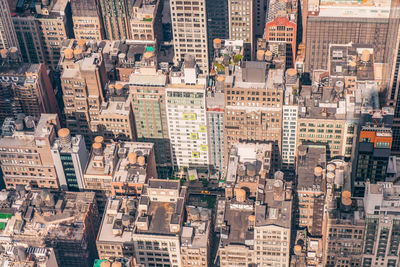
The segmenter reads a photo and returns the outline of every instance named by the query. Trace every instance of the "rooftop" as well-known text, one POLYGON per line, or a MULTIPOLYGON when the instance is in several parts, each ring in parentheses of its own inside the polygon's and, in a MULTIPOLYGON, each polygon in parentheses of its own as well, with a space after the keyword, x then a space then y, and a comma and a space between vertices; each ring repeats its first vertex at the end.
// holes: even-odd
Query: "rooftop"
POLYGON ((135 235, 170 235, 175 236, 179 235, 183 223, 184 209, 184 201, 186 197, 186 187, 181 187, 179 181, 150 179, 148 185, 145 185, 140 199, 134 197, 109 199, 106 208, 105 215, 102 222, 98 238, 98 241, 105 241, 122 242, 131 241, 135 235))
POLYGON ((263 143, 240 143, 233 145, 230 151, 229 158, 226 175, 226 182, 229 184, 235 184, 238 180, 242 180, 246 177, 251 177, 256 180, 260 178, 265 178, 269 173, 271 165, 271 161, 272 145, 271 143, 261 144, 263 143))
POLYGON ((310 144, 304 144, 299 146, 298 151, 297 178, 297 191, 308 190, 324 191, 324 182, 322 172, 326 167, 326 145, 310 144))
POLYGON ((75 192, 51 193, 47 190, 26 192, 23 189, 16 192, 8 193, 7 197, 3 202, 2 206, 4 207, 5 201, 9 201, 14 216, 8 221, 4 230, 0 235, 4 237, 11 237, 15 240, 23 241, 33 245, 35 244, 39 245, 48 240, 66 239, 73 240, 82 240, 85 231, 86 217, 90 208, 94 204, 95 193, 91 192, 75 192))
POLYGON ((181 240, 181 246, 184 247, 196 249, 201 248, 208 248, 209 241, 210 227, 210 220, 213 212, 209 209, 201 208, 202 207, 187 206, 186 210, 188 217, 182 229, 181 240))
POLYGON ((6 119, 3 124, 2 129, 2 136, 0 139, 0 146, 5 147, 13 147, 18 146, 25 147, 32 147, 37 145, 36 141, 37 142, 43 142, 39 145, 43 145, 44 138, 48 138, 52 137, 51 134, 55 131, 58 126, 58 119, 57 114, 46 114, 42 113, 40 118, 37 124, 32 116, 23 116, 15 120, 11 118, 6 119))
POLYGON ((127 182, 141 184, 145 184, 149 178, 156 178, 154 177, 148 177, 147 167, 150 160, 153 155, 153 150, 154 144, 152 143, 128 142, 124 142, 120 144, 118 151, 119 162, 118 161, 113 178, 113 182, 119 182, 123 183, 127 182), (139 158, 144 156, 144 162, 140 162, 139 158), (134 159, 133 154, 135 157, 134 159))
POLYGON ((240 244, 241 245, 246 245, 252 247, 254 242, 254 232, 250 226, 249 217, 254 214, 254 205, 253 201, 249 200, 245 200, 245 202, 239 202, 234 199, 226 201, 225 213, 225 217, 226 227, 221 232, 221 246, 234 245, 240 244))
POLYGON ((277 179, 267 179, 264 190, 264 197, 263 205, 256 205, 255 212, 255 226, 275 225, 290 229, 291 225, 292 203, 292 188, 287 186, 283 180, 277 179))

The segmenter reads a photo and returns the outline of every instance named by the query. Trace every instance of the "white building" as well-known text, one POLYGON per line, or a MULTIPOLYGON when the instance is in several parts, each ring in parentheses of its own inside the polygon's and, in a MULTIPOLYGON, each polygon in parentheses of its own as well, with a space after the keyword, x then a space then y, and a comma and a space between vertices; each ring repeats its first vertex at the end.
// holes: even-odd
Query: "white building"
POLYGON ((171 146, 171 152, 174 166, 181 168, 189 168, 207 167, 209 163, 206 112, 206 78, 198 75, 194 57, 190 55, 186 55, 184 64, 182 70, 171 73, 171 83, 166 87, 167 116, 171 146))
POLYGON ((296 137, 297 127, 298 109, 298 105, 295 96, 299 89, 299 80, 297 77, 297 71, 294 69, 290 69, 286 71, 285 91, 284 94, 285 95, 283 108, 282 127, 282 165, 283 169, 293 169, 295 162, 296 150, 297 146, 296 137))
POLYGON ((170 1, 173 35, 175 58, 176 62, 179 62, 183 60, 186 54, 194 55, 197 63, 203 73, 207 74, 209 70, 208 56, 207 27, 206 9, 205 0, 188 0, 184 1, 170 1))

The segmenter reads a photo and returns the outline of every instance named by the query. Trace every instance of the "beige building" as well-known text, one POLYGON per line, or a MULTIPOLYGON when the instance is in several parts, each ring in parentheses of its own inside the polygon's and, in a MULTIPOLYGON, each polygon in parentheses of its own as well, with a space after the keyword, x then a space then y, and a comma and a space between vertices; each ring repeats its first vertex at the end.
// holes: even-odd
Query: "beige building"
POLYGON ((60 56, 63 40, 73 37, 72 21, 70 5, 70 1, 66 0, 42 1, 36 1, 33 6, 26 3, 9 0, 10 9, 13 14, 12 19, 18 39, 20 50, 24 61, 35 63, 46 63, 46 66, 56 69, 60 56))
POLYGON ((67 38, 73 37, 72 29, 69 28, 69 24, 71 19, 70 4, 68 0, 59 0, 55 1, 50 1, 50 4, 46 6, 42 4, 40 8, 39 7, 40 12, 37 16, 36 19, 39 26, 40 33, 40 37, 43 43, 43 48, 45 59, 46 65, 54 69, 56 68, 59 62, 60 58, 60 54, 62 46, 62 42, 67 38))
POLYGON ((97 44, 93 49, 83 40, 68 40, 68 43, 64 46, 59 64, 62 69, 61 77, 61 84, 63 91, 63 98, 65 107, 64 111, 66 115, 66 123, 72 134, 81 134, 85 136, 86 145, 91 143, 90 137, 94 135, 98 130, 99 118, 102 103, 104 100, 103 92, 107 79, 102 53, 98 49, 97 44))
POLYGON ((207 33, 207 26, 206 7, 205 0, 191 0, 187 1, 170 1, 172 24, 175 59, 176 63, 183 61, 185 55, 189 54, 195 57, 198 66, 205 75, 209 72, 207 33))
MULTIPOLYGON (((239 181, 234 190, 234 195, 227 190, 226 199, 218 199, 216 218, 215 217, 216 225, 215 231, 220 232, 221 238, 219 245, 218 255, 220 260, 220 266, 274 266, 289 267, 291 231, 292 201, 292 184, 283 181, 283 173, 278 171, 273 179, 259 179, 257 182, 257 188, 263 188, 263 190, 257 190, 254 195, 247 187, 239 187, 239 181)), ((247 163, 247 173, 253 170, 251 164, 247 163)))
POLYGON ((136 135, 134 123, 134 118, 131 103, 131 98, 129 94, 129 86, 121 83, 114 84, 108 84, 107 98, 108 100, 102 103, 99 116, 98 129, 101 134, 107 139, 116 140, 131 141, 136 140, 136 135))
POLYGON ((275 179, 267 179, 265 183, 263 205, 255 205, 254 244, 254 254, 256 266, 273 266, 288 267, 289 265, 292 216, 292 187, 291 183, 285 183, 278 174, 275 179))
POLYGON ((326 148, 324 145, 314 144, 300 145, 298 148, 296 171, 297 175, 297 186, 296 191, 298 202, 296 213, 297 219, 297 225, 300 227, 306 227, 309 233, 313 236, 322 236, 323 232, 324 207, 326 191, 326 174, 324 170, 326 170, 326 148))
POLYGON ((355 199, 351 197, 351 168, 350 164, 341 160, 335 160, 328 163, 327 168, 327 191, 326 204, 327 216, 324 217, 324 223, 325 227, 323 238, 324 249, 323 258, 324 266, 343 266, 347 267, 354 266, 361 266, 362 259, 360 256, 363 252, 365 225, 365 221, 363 201, 360 199, 355 199))
POLYGON ((113 195, 132 195, 136 196, 141 194, 144 184, 151 178, 157 178, 153 144, 151 143, 140 143, 132 142, 104 143, 102 136, 97 136, 93 144, 91 153, 84 175, 85 189, 97 192, 96 196, 99 204, 99 208, 103 209, 105 205, 106 197, 113 195))
POLYGON ((100 41, 104 39, 104 35, 102 23, 102 18, 100 15, 99 5, 98 0, 75 0, 70 2, 71 3, 72 19, 73 25, 74 35, 76 39, 93 40, 100 41))
POLYGON ((249 60, 253 59, 254 55, 255 39, 254 27, 255 1, 253 0, 228 0, 229 31, 229 39, 234 40, 244 40, 244 54, 246 59, 249 60))
MULTIPOLYGON (((243 141, 270 141, 273 145, 273 150, 271 168, 277 170, 280 165, 279 157, 281 149, 282 127, 282 113, 284 84, 283 78, 284 72, 280 69, 271 69, 267 72, 267 66, 265 62, 259 62, 251 61, 243 63, 242 68, 236 68, 232 76, 226 77, 225 82, 225 144, 233 144, 243 141)), ((225 158, 226 160, 230 146, 226 145, 225 158)))
POLYGON ((32 117, 20 117, 16 120, 8 119, 4 122, 2 129, 2 136, 0 139, 0 148, 1 166, 5 183, 7 189, 15 189, 17 185, 24 185, 33 188, 48 188, 59 189, 59 184, 53 159, 51 155, 51 147, 56 137, 56 133, 59 127, 59 122, 56 114, 42 114, 37 124, 32 117))
MULTIPOLYGON (((30 191, 20 190, 16 193, 12 191, 1 191, 1 207, 13 207, 13 209, 2 209, 1 213, 4 218, 2 220, 3 226, 1 231, 2 241, 2 245, 24 245, 41 249, 42 260, 47 260, 48 265, 40 265, 40 262, 33 266, 47 267, 54 266, 89 266, 94 260, 97 255, 96 252, 95 241, 98 230, 99 220, 97 207, 95 201, 95 194, 92 192, 52 192, 43 189, 30 191), (55 258, 49 259, 43 254, 48 248, 52 248, 55 258)), ((13 265, 11 266, 31 266, 30 265, 13 265)))
POLYGON ((112 259, 116 257, 121 257, 134 256, 137 263, 147 266, 158 264, 168 265, 174 267, 183 266, 181 262, 180 242, 180 238, 184 216, 184 206, 186 198, 186 187, 180 185, 180 181, 166 180, 150 179, 148 184, 144 186, 143 193, 139 199, 127 198, 129 199, 109 199, 103 220, 100 227, 100 231, 96 242, 100 259, 112 259))
POLYGON ((259 189, 258 185, 264 181, 270 174, 271 165, 272 143, 238 143, 232 145, 230 151, 226 171, 226 176, 222 178, 225 179, 225 187, 226 195, 233 197, 234 192, 232 191, 236 188, 245 188, 249 197, 256 197, 259 189))
POLYGON ((188 267, 193 266, 200 266, 205 267, 209 266, 210 262, 210 246, 211 222, 212 210, 193 206, 186 206, 186 211, 188 215, 185 224, 187 226, 183 226, 181 236, 181 247, 180 245, 182 266, 188 267))
POLYGON ((162 40, 162 27, 161 20, 163 1, 157 0, 150 1, 146 0, 140 0, 135 2, 132 13, 130 23, 131 39, 136 40, 151 40, 159 42, 163 41, 162 40))

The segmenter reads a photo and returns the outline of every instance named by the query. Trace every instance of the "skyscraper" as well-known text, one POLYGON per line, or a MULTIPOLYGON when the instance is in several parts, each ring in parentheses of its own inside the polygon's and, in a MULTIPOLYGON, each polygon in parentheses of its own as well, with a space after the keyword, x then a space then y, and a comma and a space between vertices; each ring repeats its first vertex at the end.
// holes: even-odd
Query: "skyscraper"
POLYGON ((222 0, 218 1, 212 0, 206 0, 207 27, 208 47, 209 58, 210 62, 213 58, 214 47, 213 46, 213 40, 217 38, 222 39, 229 39, 229 26, 228 21, 229 23, 228 10, 228 0, 222 0))
POLYGON ((174 166, 180 168, 208 168, 209 163, 206 112, 205 100, 206 78, 198 75, 194 56, 186 55, 182 70, 171 73, 171 83, 167 85, 166 89, 167 115, 173 162, 174 166))
POLYGON ((171 1, 170 5, 171 9, 171 13, 173 33, 173 37, 176 63, 181 62, 186 54, 193 55, 199 68, 201 69, 203 73, 207 74, 209 70, 208 54, 207 33, 206 0, 190 0, 188 1, 171 1))
POLYGON ((10 12, 10 8, 7 0, 1 0, 0 3, 0 49, 7 49, 13 47, 17 47, 18 49, 18 42, 15 31, 12 21, 10 12))
POLYGON ((228 10, 229 18, 229 39, 234 40, 244 40, 244 54, 246 59, 249 60, 253 59, 254 55, 255 38, 254 27, 254 8, 255 3, 254 0, 229 0, 228 10))
POLYGON ((398 77, 400 70, 400 1, 396 0, 392 0, 389 18, 389 26, 385 52, 385 61, 387 69, 384 76, 387 88, 387 104, 395 107, 393 125, 392 124, 393 138, 392 149, 391 153, 398 156, 400 153, 400 87, 400 80, 398 77))
POLYGON ((20 113, 28 114, 36 119, 40 119, 40 114, 45 113, 57 113, 59 112, 51 82, 44 64, 38 64, 22 63, 14 58, 18 58, 14 47, 8 51, 3 49, 3 56, 5 57, 0 59, 0 75, 2 78, 0 81, 0 122, 1 124, 6 117, 13 117, 20 113))
POLYGON ((362 266, 382 266, 393 267, 398 266, 399 261, 399 257, 400 221, 398 216, 400 203, 398 196, 400 192, 399 185, 395 185, 391 183, 383 183, 371 184, 367 182, 365 191, 364 204, 365 222, 366 220, 364 243, 362 258, 362 266))
POLYGON ((324 1, 309 2, 309 10, 306 25, 306 56, 305 71, 308 72, 318 69, 327 69, 327 64, 329 52, 329 44, 342 44, 350 42, 364 44, 370 44, 374 50, 374 61, 383 63, 388 31, 389 21, 390 2, 378 0, 365 5, 360 5, 351 1, 335 2, 333 5, 332 2, 324 1))
POLYGON ((61 84, 63 92, 63 98, 65 106, 66 122, 68 128, 72 134, 81 134, 85 136, 87 145, 91 143, 90 136, 98 131, 99 117, 102 102, 104 101, 103 91, 107 80, 103 58, 99 50, 88 50, 85 40, 70 40, 68 44, 63 51, 60 62, 60 67, 62 68, 61 79, 61 84), (84 58, 84 53, 87 53, 84 58))
POLYGON ((361 114, 361 118, 355 155, 353 164, 354 194, 357 197, 364 197, 365 183, 368 179, 371 183, 384 182, 386 178, 386 172, 389 160, 390 152, 392 144, 392 132, 391 128, 393 119, 393 108, 387 107, 382 110, 370 111, 372 110, 366 110, 361 114))

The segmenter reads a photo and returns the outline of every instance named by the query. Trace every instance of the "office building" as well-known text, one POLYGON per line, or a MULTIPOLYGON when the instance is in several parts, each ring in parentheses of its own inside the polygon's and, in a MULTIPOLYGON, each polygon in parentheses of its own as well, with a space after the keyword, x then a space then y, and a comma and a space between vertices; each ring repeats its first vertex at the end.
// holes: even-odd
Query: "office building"
POLYGON ((7 189, 16 188, 17 184, 34 188, 47 188, 58 189, 60 185, 59 183, 54 161, 51 155, 51 148, 54 142, 59 124, 58 118, 56 114, 42 114, 37 124, 31 116, 18 115, 17 119, 8 118, 4 122, 2 128, 2 136, 0 140, 1 166, 3 174, 3 178, 7 189))
POLYGON ((136 196, 141 194, 144 185, 148 179, 157 177, 157 172, 155 164, 154 151, 152 143, 147 143, 125 142, 121 141, 117 143, 111 142, 104 142, 103 138, 100 136, 95 138, 95 141, 92 146, 92 150, 84 174, 85 190, 96 191, 96 199, 99 207, 99 211, 102 212, 105 206, 108 197, 112 195, 131 195, 136 196))
POLYGON ((59 61, 62 43, 66 38, 70 38, 74 37, 70 2, 66 0, 39 1, 35 2, 26 0, 14 1, 9 0, 10 9, 13 14, 12 18, 21 51, 23 60, 32 63, 45 63, 47 67, 55 70, 59 61))
POLYGON ((293 175, 294 171, 297 143, 296 133, 298 125, 297 124, 299 108, 298 106, 297 97, 299 90, 299 80, 296 69, 287 69, 285 76, 285 82, 284 101, 282 111, 282 123, 283 127, 282 132, 282 168, 284 171, 293 175))
POLYGON ((323 243, 321 238, 317 238, 310 236, 303 230, 296 230, 296 236, 294 244, 293 252, 291 256, 291 261, 289 267, 300 267, 309 265, 310 266, 323 266, 323 243))
POLYGON ((172 71, 170 75, 170 82, 166 88, 166 98, 167 116, 171 146, 171 150, 173 162, 173 166, 181 169, 188 168, 197 168, 208 169, 209 160, 207 131, 206 110, 206 77, 199 75, 197 69, 195 58, 188 54, 181 69, 176 71, 172 71))
POLYGON ((104 218, 101 224, 99 234, 96 243, 100 259, 112 259, 122 257, 135 257, 137 263, 147 266, 151 264, 166 264, 177 267, 182 266, 180 249, 181 235, 183 224, 186 195, 186 187, 180 185, 179 181, 150 179, 148 183, 144 186, 143 193, 139 200, 132 198, 118 198, 108 200, 104 218))
POLYGON ((398 198, 400 187, 391 183, 383 183, 371 184, 367 181, 365 190, 364 201, 365 220, 366 220, 364 243, 362 258, 362 266, 387 266, 393 267, 398 265, 399 245, 398 239, 400 239, 399 232, 400 223, 398 218, 399 214, 399 200, 398 198))
POLYGON ((5 245, 5 253, 0 254, 0 261, 7 266, 22 266, 31 267, 35 266, 40 267, 46 267, 51 266, 58 267, 57 261, 55 257, 54 250, 50 248, 31 247, 24 244, 17 245, 5 245))
MULTIPOLYGON (((46 1, 38 2, 35 6, 36 14, 35 19, 39 26, 41 43, 43 43, 44 62, 49 68, 56 69, 59 61, 63 41, 67 38, 73 38, 72 16, 69 0, 55 0, 53 1, 46 1)), ((30 12, 26 10, 23 12, 30 12)))
POLYGON ((4 51, 3 56, 0 60, 0 123, 2 123, 6 117, 14 117, 19 113, 23 113, 32 116, 36 119, 39 119, 42 113, 57 113, 59 112, 52 85, 44 64, 38 64, 22 63, 14 59, 16 51, 10 48, 10 51, 4 51))
POLYGON ((323 238, 324 246, 324 266, 361 266, 361 255, 363 251, 365 224, 364 207, 362 199, 356 199, 351 197, 351 164, 345 162, 341 160, 333 160, 327 164, 326 175, 327 179, 327 190, 325 204, 327 210, 327 214, 324 218, 326 227, 323 238))
POLYGON ((8 1, 6 0, 2 0, 0 3, 0 19, 0 49, 8 49, 12 47, 19 48, 18 42, 13 24, 11 17, 10 7, 8 1))
MULTIPOLYGON (((377 89, 374 85, 362 88, 355 83, 347 83, 345 88, 344 76, 328 79, 334 75, 329 76, 323 73, 314 74, 318 77, 313 78, 315 82, 312 86, 303 86, 298 100, 299 104, 299 112, 297 132, 297 145, 308 141, 320 143, 326 145, 328 149, 327 154, 328 158, 343 157, 350 159, 353 154, 353 145, 356 139, 358 122, 362 105, 369 106, 375 106, 374 97, 377 89)), ((332 69, 337 70, 347 70, 338 65, 332 69)))
MULTIPOLYGON (((231 75, 224 80, 226 85, 230 80, 230 87, 225 89, 225 144, 234 144, 243 141, 272 142, 273 146, 272 162, 271 165, 273 170, 279 170, 282 132, 282 114, 284 83, 284 73, 283 69, 273 69, 264 61, 247 61, 242 64, 241 68, 234 68, 231 75)), ((230 147, 226 145, 226 156, 230 147)))
MULTIPOLYGON (((43 253, 50 249, 54 251, 56 265, 43 265, 46 266, 67 266, 71 265, 80 266, 92 266, 94 260, 97 256, 95 245, 95 241, 99 223, 98 214, 93 192, 71 192, 53 193, 46 190, 39 190, 25 191, 25 189, 19 189, 16 191, 5 191, 1 192, 1 211, 5 225, 2 231, 3 245, 21 244, 37 249, 36 253, 41 254, 44 259, 52 254, 43 253)), ((28 252, 34 254, 34 251, 28 249, 28 252)), ((55 263, 52 258, 48 259, 55 263)))
POLYGON ((257 38, 261 38, 263 37, 266 23, 268 1, 264 0, 255 0, 254 5, 254 9, 256 13, 254 15, 254 28, 255 40, 257 40, 257 38))
POLYGON ((100 41, 104 39, 104 33, 102 17, 100 14, 100 8, 98 0, 78 0, 70 2, 71 6, 74 35, 75 39, 93 40, 100 41))
POLYGON ((229 40, 244 40, 244 58, 247 60, 252 60, 254 56, 255 40, 254 26, 255 20, 254 16, 255 14, 255 0, 228 0, 229 31, 229 40))
POLYGON ((8 1, 10 7, 10 11, 14 14, 11 18, 14 26, 16 35, 18 40, 20 51, 22 58, 23 62, 35 63, 36 64, 41 63, 45 63, 44 45, 41 39, 41 30, 38 21, 37 22, 34 12, 33 15, 24 3, 25 2, 12 1, 8 1))
POLYGON ((102 14, 106 39, 110 40, 114 40, 131 39, 130 23, 131 15, 132 15, 134 0, 99 0, 102 14))
POLYGON ((89 157, 89 153, 86 148, 85 142, 83 136, 79 135, 75 136, 71 136, 70 132, 67 128, 58 129, 58 138, 55 139, 51 150, 55 166, 60 187, 62 190, 75 191, 80 191, 84 189, 84 171, 89 157))
POLYGON ((90 145, 92 136, 98 132, 97 126, 100 122, 99 117, 102 102, 104 101, 104 97, 103 93, 107 80, 104 59, 97 45, 92 47, 87 44, 84 40, 68 40, 67 44, 64 46, 60 61, 60 66, 62 70, 60 79, 63 92, 64 109, 66 120, 66 125, 72 134, 82 134, 85 138, 85 144, 90 145))
POLYGON ((172 161, 167 119, 166 104, 166 94, 165 89, 167 82, 167 75, 158 71, 155 54, 149 51, 147 55, 149 62, 148 67, 144 67, 129 76, 130 93, 132 98, 132 105, 135 118, 137 137, 138 141, 145 141, 154 143, 155 155, 159 172, 164 169, 169 170, 172 166, 171 161, 172 161))
POLYGON ((112 195, 119 195, 138 196, 144 191, 144 185, 148 183, 149 179, 157 179, 157 172, 154 151, 154 144, 150 143, 132 142, 125 142, 120 144, 118 151, 119 162, 118 162, 113 175, 113 179, 111 185, 112 195))
POLYGON ((280 1, 271 1, 269 4, 270 8, 267 15, 267 22, 265 26, 265 30, 264 37, 267 42, 281 42, 287 44, 287 67, 294 67, 297 49, 297 16, 298 10, 297 1, 290 1, 286 2, 280 1))
POLYGON ((207 39, 207 27, 206 4, 206 0, 191 0, 189 1, 173 1, 170 3, 172 24, 174 45, 175 63, 182 62, 186 55, 194 56, 197 64, 200 69, 204 74, 208 74, 209 68, 208 48, 207 39))
POLYGON ((99 117, 99 122, 97 126, 99 132, 107 139, 113 140, 130 141, 136 140, 136 137, 134 121, 134 117, 131 104, 131 99, 129 95, 129 86, 122 83, 109 83, 106 89, 106 101, 102 102, 99 117))
POLYGON ((254 244, 254 251, 255 263, 259 266, 271 264, 282 267, 289 266, 290 252, 292 206, 292 189, 290 183, 286 183, 280 179, 269 179, 265 181, 264 205, 255 205, 254 244))
POLYGON ((362 114, 356 147, 353 170, 354 182, 354 192, 355 196, 360 197, 364 196, 365 183, 368 179, 372 183, 382 182, 386 181, 387 171, 393 137, 391 127, 393 119, 393 110, 391 107, 387 107, 380 110, 365 110, 362 114))
POLYGON ((206 0, 206 4, 207 26, 207 36, 209 59, 210 64, 214 57, 214 48, 213 43, 214 39, 229 39, 229 29, 228 4, 228 0, 216 1, 210 0, 206 0))
POLYGON ((326 189, 326 176, 324 172, 326 168, 326 148, 324 145, 312 144, 303 144, 298 147, 296 170, 297 176, 296 192, 298 201, 297 205, 296 215, 297 225, 300 227, 305 227, 310 235, 316 237, 322 237, 323 233, 323 227, 324 209, 326 189))
POLYGON ((227 162, 226 175, 224 178, 226 185, 225 190, 227 195, 233 196, 233 190, 236 188, 246 188, 248 196, 256 197, 258 192, 258 186, 265 178, 270 177, 271 165, 272 143, 263 143, 238 143, 231 146, 229 157, 227 162))
POLYGON ((163 41, 163 37, 161 17, 162 13, 163 5, 163 0, 139 0, 134 3, 131 17, 130 22, 130 27, 131 33, 130 35, 132 40, 150 40, 155 41, 159 43, 163 41))
POLYGON ((399 118, 400 118, 399 92, 399 85, 400 85, 398 77, 400 64, 400 51, 399 47, 400 43, 400 19, 399 21, 400 16, 399 1, 391 1, 391 5, 389 19, 389 23, 386 46, 385 51, 385 60, 386 66, 384 79, 387 90, 386 94, 387 100, 387 104, 395 107, 395 113, 394 120, 392 128, 393 134, 393 138, 392 149, 391 153, 398 156, 398 151, 400 151, 400 122, 399 118))
POLYGON ((276 266, 289 266, 291 230, 292 195, 290 183, 286 183, 280 178, 263 180, 259 181, 259 187, 263 187, 265 191, 259 190, 255 198, 256 202, 248 196, 245 189, 235 188, 234 195, 227 195, 226 199, 218 201, 216 221, 218 226, 217 231, 219 231, 221 236, 218 253, 220 266, 228 266, 245 264, 249 266, 255 265, 262 266, 273 263, 276 266))
POLYGON ((225 155, 226 151, 225 144, 225 128, 224 124, 225 102, 225 88, 231 86, 232 81, 228 79, 225 85, 226 76, 229 76, 229 69, 233 69, 238 66, 243 58, 243 40, 237 40, 236 41, 228 40, 214 39, 213 42, 214 52, 210 78, 210 87, 207 91, 207 97, 206 101, 207 109, 207 129, 209 141, 209 149, 210 159, 211 175, 218 178, 223 178, 225 175, 225 168, 226 164, 225 155))
POLYGON ((340 3, 336 2, 335 3, 322 1, 308 1, 308 14, 306 22, 306 32, 305 37, 306 53, 305 72, 321 69, 327 69, 327 64, 329 44, 340 44, 352 42, 354 43, 369 44, 373 47, 375 54, 375 61, 383 63, 389 23, 390 1, 383 1, 378 0, 374 1, 368 1, 368 4, 362 5, 349 1, 345 1, 340 3))
POLYGON ((183 227, 182 226, 181 240, 181 244, 180 248, 181 252, 181 260, 182 266, 201 266, 205 267, 211 264, 210 260, 211 230, 211 221, 212 213, 211 209, 204 208, 193 206, 185 206, 185 208, 188 215, 183 227))

